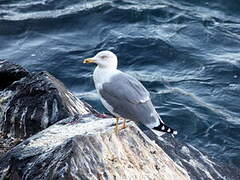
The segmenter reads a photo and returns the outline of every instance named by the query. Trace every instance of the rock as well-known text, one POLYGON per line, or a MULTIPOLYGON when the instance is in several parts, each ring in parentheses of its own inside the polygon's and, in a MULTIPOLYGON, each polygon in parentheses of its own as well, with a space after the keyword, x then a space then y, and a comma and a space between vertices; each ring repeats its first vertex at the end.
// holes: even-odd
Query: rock
POLYGON ((151 130, 145 128, 141 128, 144 132, 150 139, 155 140, 156 144, 164 150, 174 161, 175 162, 186 170, 192 180, 213 180, 218 179, 235 180, 240 179, 240 169, 235 167, 230 167, 222 163, 220 163, 216 160, 211 158, 205 153, 199 150, 192 146, 182 142, 175 138, 166 134, 158 138, 151 130))
POLYGON ((19 65, 16 65, 4 60, 0 60, 0 77, 1 81, 0 86, 0 91, 4 89, 8 86, 12 84, 15 81, 19 80, 24 77, 28 75, 30 73, 19 65))
POLYGON ((1 80, 0 85, 0 156, 19 143, 24 139, 36 133, 60 120, 75 114, 83 114, 92 113, 99 116, 100 114, 88 104, 80 100, 74 96, 67 90, 63 84, 47 72, 35 73, 30 73, 20 66, 11 63, 7 61, 0 60, 0 76, 1 80))
POLYGON ((37 74, 30 74, 24 78, 20 80, 15 82, 3 91, 0 94, 1 99, 4 99, 1 106, 3 110, 2 120, 0 120, 0 127, 1 131, 7 134, 12 137, 19 138, 26 138, 44 129, 60 120, 73 115, 78 114, 86 114, 92 111, 86 106, 86 105, 65 88, 63 84, 47 72, 41 72, 37 74))
POLYGON ((112 180, 119 179, 150 179, 163 180, 176 179, 181 180, 190 179, 186 171, 175 163, 166 153, 143 133, 133 122, 129 123, 127 128, 121 131, 116 136, 113 126, 115 120, 110 118, 106 119, 98 119, 93 116, 76 116, 67 119, 48 128, 31 137, 15 147, 2 158, 0 168, 1 179, 53 179, 82 179, 86 180, 99 179, 107 179, 112 180), (74 124, 68 123, 75 122, 74 124))

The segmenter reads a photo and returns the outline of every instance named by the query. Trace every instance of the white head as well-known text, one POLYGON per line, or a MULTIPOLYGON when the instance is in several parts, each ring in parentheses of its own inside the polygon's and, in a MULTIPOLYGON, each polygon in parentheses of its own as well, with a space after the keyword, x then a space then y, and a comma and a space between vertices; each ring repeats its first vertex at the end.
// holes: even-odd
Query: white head
POLYGON ((107 68, 116 69, 117 67, 118 62, 117 57, 113 52, 109 51, 102 51, 98 53, 94 56, 95 57, 85 59, 83 62, 84 63, 95 63, 101 68, 107 68))

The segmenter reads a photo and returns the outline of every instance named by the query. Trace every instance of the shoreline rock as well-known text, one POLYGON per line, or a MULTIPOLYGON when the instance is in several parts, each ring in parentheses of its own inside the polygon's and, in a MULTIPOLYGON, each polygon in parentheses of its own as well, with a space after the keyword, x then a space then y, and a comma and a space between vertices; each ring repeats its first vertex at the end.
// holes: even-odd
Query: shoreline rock
POLYGON ((56 124, 31 137, 8 152, 3 160, 6 165, 0 167, 0 172, 4 172, 4 177, 11 179, 90 179, 164 179, 168 180, 177 177, 179 180, 184 179, 190 179, 186 171, 171 160, 167 154, 152 141, 132 122, 128 123, 128 127, 124 130, 120 131, 118 135, 115 134, 114 127, 115 119, 98 119, 91 116, 83 118, 79 116, 73 121, 86 121, 91 120, 90 122, 70 124, 56 124), (8 168, 8 162, 11 161, 11 166, 8 168))
POLYGON ((12 137, 19 138, 26 138, 44 129, 60 120, 76 114, 87 114, 92 111, 81 101, 77 98, 70 92, 66 88, 63 84, 47 72, 41 72, 36 74, 31 74, 25 77, 18 81, 16 81, 5 89, 0 97, 5 100, 1 104, 1 108, 4 109, 2 122, 0 120, 0 130, 5 133, 12 137))
POLYGON ((98 112, 92 108, 89 104, 80 100, 71 93, 66 88, 62 83, 47 72, 34 73, 30 73, 22 67, 4 60, 0 60, 0 80, 1 78, 0 87, 0 156, 25 139, 55 123, 60 120, 76 114, 85 114, 92 113, 98 115, 98 112))

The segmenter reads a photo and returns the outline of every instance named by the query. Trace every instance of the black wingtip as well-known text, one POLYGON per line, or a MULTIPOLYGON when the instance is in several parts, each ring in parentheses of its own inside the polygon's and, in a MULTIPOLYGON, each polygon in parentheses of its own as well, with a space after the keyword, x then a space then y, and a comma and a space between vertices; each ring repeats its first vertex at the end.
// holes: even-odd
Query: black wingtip
POLYGON ((162 123, 160 123, 160 125, 156 127, 152 128, 155 130, 164 132, 169 133, 175 135, 177 135, 177 131, 173 129, 162 123))

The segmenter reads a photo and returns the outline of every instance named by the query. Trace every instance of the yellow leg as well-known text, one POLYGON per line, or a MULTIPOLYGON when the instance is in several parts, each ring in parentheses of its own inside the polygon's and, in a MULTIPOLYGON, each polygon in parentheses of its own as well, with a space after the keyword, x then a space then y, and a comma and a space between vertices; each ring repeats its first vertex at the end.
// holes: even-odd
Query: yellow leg
POLYGON ((127 127, 126 124, 126 119, 123 119, 123 125, 121 129, 125 129, 127 127))
POLYGON ((120 118, 118 117, 116 119, 115 128, 115 132, 117 135, 119 131, 118 127, 118 123, 120 118))

